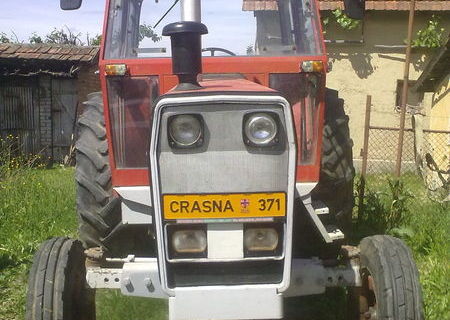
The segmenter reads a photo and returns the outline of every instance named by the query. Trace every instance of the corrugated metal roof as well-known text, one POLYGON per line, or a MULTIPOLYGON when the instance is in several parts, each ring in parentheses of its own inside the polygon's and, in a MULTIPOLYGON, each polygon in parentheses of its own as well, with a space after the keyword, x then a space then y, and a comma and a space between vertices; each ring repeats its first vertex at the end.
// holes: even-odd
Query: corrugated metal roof
MULTIPOLYGON (((371 1, 366 1, 366 10, 388 10, 398 11, 409 10, 410 5, 410 1, 384 0, 373 0, 371 1)), ((436 0, 432 1, 426 0, 416 0, 416 11, 443 11, 450 10, 450 0, 436 0)), ((243 0, 243 11, 277 10, 277 0, 243 0)), ((344 9, 343 1, 329 0, 319 0, 321 10, 327 10, 344 9)))
POLYGON ((0 44, 0 60, 4 59, 27 60, 57 61, 78 62, 92 62, 97 59, 99 52, 99 47, 57 45, 49 44, 38 44, 34 45, 28 44, 14 44, 6 43, 4 44, 0 44))

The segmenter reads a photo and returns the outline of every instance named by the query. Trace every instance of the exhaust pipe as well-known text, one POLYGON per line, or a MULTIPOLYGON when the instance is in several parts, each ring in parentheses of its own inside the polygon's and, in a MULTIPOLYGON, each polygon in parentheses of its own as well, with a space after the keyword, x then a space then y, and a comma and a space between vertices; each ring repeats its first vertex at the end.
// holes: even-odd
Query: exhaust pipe
POLYGON ((208 33, 207 27, 201 23, 201 15, 200 0, 181 0, 182 13, 181 11, 182 21, 166 25, 163 29, 162 35, 171 37, 172 61, 172 73, 178 76, 179 84, 175 89, 176 91, 193 90, 202 89, 197 80, 198 74, 202 73, 201 40, 201 35, 208 33))
POLYGON ((201 0, 181 0, 181 21, 192 21, 201 23, 201 0))

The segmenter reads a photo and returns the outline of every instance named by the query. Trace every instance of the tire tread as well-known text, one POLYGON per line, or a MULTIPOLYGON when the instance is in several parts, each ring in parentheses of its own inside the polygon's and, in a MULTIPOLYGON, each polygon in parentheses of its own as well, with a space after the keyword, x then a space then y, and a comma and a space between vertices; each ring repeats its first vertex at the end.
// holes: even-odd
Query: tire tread
POLYGON ((409 249, 401 240, 390 236, 382 235, 378 235, 365 238, 361 241, 360 247, 361 251, 361 268, 367 268, 374 278, 378 307, 378 319, 413 320, 424 320, 422 297, 420 288, 418 271, 409 249))

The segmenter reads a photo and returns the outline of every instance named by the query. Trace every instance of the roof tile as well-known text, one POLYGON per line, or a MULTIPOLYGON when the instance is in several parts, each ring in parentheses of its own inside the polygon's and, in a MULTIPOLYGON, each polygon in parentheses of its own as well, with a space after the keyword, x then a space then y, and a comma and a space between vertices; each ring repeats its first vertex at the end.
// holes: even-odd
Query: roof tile
MULTIPOLYGON (((409 0, 366 0, 366 10, 409 10, 410 2, 409 0)), ((450 0, 416 0, 416 10, 421 11, 441 11, 450 10, 450 0)), ((276 0, 243 0, 243 10, 246 11, 273 10, 277 9, 276 0)), ((326 10, 343 9, 343 1, 331 0, 319 0, 321 10, 326 10)))
POLYGON ((9 46, 5 51, 2 52, 7 53, 14 53, 16 52, 18 48, 17 48, 13 46, 9 46))
POLYGON ((48 44, 37 44, 33 45, 29 44, 12 44, 9 43, 5 44, 0 44, 0 59, 21 59, 25 60, 29 59, 38 60, 43 60, 47 61, 50 60, 77 61, 90 62, 94 60, 98 57, 99 49, 98 47, 78 47, 62 45, 48 44))

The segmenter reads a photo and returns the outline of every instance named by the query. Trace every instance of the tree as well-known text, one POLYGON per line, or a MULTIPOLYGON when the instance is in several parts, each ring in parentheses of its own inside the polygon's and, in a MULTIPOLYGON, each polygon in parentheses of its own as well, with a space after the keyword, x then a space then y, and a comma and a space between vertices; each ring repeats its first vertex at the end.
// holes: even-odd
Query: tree
POLYGON ((13 31, 11 31, 11 35, 9 36, 5 33, 4 32, 0 32, 0 43, 15 43, 13 44, 23 43, 23 41, 20 41, 18 38, 17 34, 13 31))
POLYGON ((3 32, 0 32, 0 43, 10 43, 11 41, 7 35, 3 32))
MULTIPOLYGON (((61 29, 55 28, 49 33, 44 36, 42 36, 35 32, 34 31, 28 39, 29 44, 54 44, 78 46, 82 46, 86 45, 91 46, 98 46, 101 44, 102 36, 98 34, 91 38, 88 32, 86 35, 87 44, 81 40, 82 33, 74 33, 69 27, 65 26, 61 29)), ((151 26, 144 23, 139 26, 139 41, 141 41, 145 38, 150 38, 153 42, 157 42, 162 39, 153 29, 151 26)), ((10 36, 3 32, 0 32, 0 43, 23 43, 23 41, 19 41, 17 36, 12 30, 12 35, 10 36)))
POLYGON ((29 43, 32 44, 42 44, 43 42, 43 40, 41 36, 40 36, 35 32, 33 32, 29 39, 29 43))
POLYGON ((45 38, 44 43, 55 44, 71 45, 76 46, 81 46, 85 44, 80 40, 81 33, 76 34, 71 31, 66 25, 65 27, 67 31, 64 30, 64 28, 59 29, 55 28, 54 27, 53 31, 46 35, 45 38))
POLYGON ((102 38, 102 36, 98 34, 90 39, 89 34, 87 34, 87 39, 88 41, 87 45, 90 46, 100 46, 102 38))
POLYGON ((139 42, 140 42, 145 38, 150 38, 153 42, 157 42, 161 40, 162 38, 159 36, 157 34, 150 25, 144 23, 139 26, 139 42))

